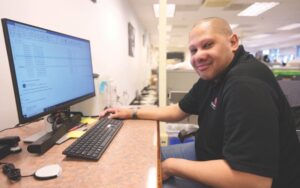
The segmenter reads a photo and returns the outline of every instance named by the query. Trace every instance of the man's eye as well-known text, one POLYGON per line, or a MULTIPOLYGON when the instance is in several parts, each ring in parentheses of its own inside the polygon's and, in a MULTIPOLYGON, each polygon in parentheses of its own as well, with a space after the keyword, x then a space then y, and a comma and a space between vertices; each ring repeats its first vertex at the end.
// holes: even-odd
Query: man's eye
POLYGON ((212 47, 213 43, 211 42, 209 42, 203 45, 204 50, 205 49, 209 49, 208 48, 212 47))
POLYGON ((197 51, 197 49, 191 49, 190 51, 191 55, 195 54, 197 51))

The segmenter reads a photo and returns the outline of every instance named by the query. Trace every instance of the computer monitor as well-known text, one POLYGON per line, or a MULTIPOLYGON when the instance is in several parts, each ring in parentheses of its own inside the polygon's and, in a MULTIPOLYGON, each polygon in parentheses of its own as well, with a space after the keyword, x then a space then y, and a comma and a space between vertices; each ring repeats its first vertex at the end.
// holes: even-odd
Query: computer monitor
POLYGON ((87 40, 57 32, 8 19, 2 19, 2 23, 6 45, 15 97, 19 120, 20 123, 30 122, 48 114, 55 113, 67 109, 74 104, 95 96, 95 92, 92 66, 90 42, 87 40))

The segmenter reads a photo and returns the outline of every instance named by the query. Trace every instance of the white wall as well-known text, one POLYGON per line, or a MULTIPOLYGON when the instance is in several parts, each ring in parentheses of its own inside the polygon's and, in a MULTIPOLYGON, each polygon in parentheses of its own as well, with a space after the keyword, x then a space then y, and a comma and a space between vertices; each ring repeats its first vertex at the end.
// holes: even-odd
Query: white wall
MULTIPOLYGON (((94 72, 100 74, 100 78, 103 77, 112 79, 116 84, 117 90, 120 96, 126 91, 128 94, 127 102, 129 103, 135 96, 135 91, 140 90, 149 83, 151 62, 148 57, 147 52, 150 45, 147 41, 144 46, 142 43, 143 28, 135 16, 133 10, 127 0, 98 0, 96 4, 88 0, 28 0, 24 1, 20 0, 0 0, 0 18, 7 18, 68 34, 90 40, 92 48, 92 56, 94 72), (135 57, 128 57, 128 21, 132 24, 135 29, 135 57)), ((1 90, 0 99, 0 130, 6 127, 11 127, 18 123, 17 113, 11 79, 9 66, 3 34, 1 26, 0 33, 0 86, 1 90)))

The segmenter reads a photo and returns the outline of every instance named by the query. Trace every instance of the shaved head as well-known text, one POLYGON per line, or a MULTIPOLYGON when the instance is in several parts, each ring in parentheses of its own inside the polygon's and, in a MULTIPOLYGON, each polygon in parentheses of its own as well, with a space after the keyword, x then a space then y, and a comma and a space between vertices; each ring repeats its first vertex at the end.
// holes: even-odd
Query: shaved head
POLYGON ((211 18, 206 18, 199 21, 193 28, 190 33, 189 38, 189 48, 191 56, 191 63, 193 67, 203 80, 212 80, 217 78, 226 68, 232 62, 235 52, 238 48, 239 42, 237 35, 233 33, 227 21, 221 18, 213 17, 211 18))
POLYGON ((196 24, 193 28, 193 29, 202 28, 210 30, 210 32, 215 33, 216 33, 227 36, 231 36, 233 33, 229 24, 227 21, 221 18, 215 17, 208 17, 210 18, 205 18, 201 20, 197 23, 196 24))

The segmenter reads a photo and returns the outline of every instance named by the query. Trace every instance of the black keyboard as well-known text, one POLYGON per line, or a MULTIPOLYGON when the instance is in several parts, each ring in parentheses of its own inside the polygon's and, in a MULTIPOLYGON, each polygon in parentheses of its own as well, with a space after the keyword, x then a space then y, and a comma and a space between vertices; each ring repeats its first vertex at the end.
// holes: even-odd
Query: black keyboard
POLYGON ((98 160, 104 152, 117 133, 120 129, 123 123, 123 121, 114 119, 102 118, 92 127, 83 135, 79 138, 67 148, 63 151, 63 154, 69 157, 84 158, 82 159, 93 160, 98 160))

